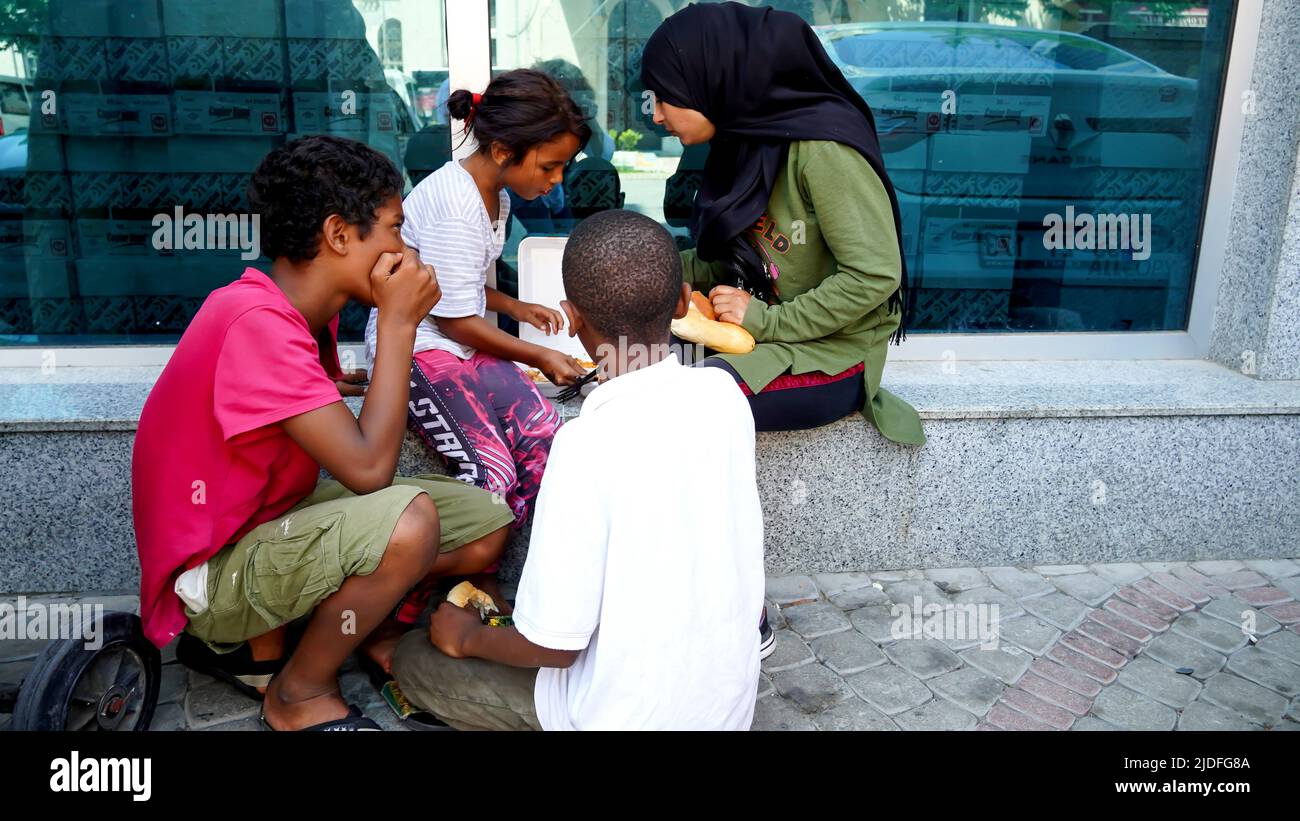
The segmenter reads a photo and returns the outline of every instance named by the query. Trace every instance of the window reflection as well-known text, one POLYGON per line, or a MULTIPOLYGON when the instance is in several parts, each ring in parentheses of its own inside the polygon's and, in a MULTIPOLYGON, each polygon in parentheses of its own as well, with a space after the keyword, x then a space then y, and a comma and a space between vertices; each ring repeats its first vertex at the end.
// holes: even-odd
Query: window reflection
MULTIPOLYGON (((917 299, 911 330, 939 332, 1168 330, 1185 328, 1232 9, 1228 1, 1143 3, 1102 0, 1069 4, 1032 0, 998 2, 809 0, 770 3, 809 20, 831 57, 875 111, 885 160, 900 197, 906 254, 917 299), (1115 247, 1101 243, 1100 226, 1110 227, 1115 247), (1049 226, 1068 220, 1057 236, 1049 226)), ((686 3, 497 1, 492 3, 494 71, 532 65, 565 79, 607 137, 600 154, 589 149, 580 189, 568 190, 567 221, 621 202, 664 222, 683 248, 691 244, 687 227, 706 147, 686 148, 653 125, 641 105, 639 53, 656 26, 686 3)), ((570 226, 541 205, 520 204, 510 246, 529 233, 564 233, 570 226)), ((506 289, 514 272, 509 245, 502 266, 506 289)))
MULTIPOLYGON (((0 281, 0 344, 76 344, 168 342, 177 339, 208 292, 237 278, 251 261, 237 231, 222 232, 221 218, 248 214, 244 191, 250 172, 271 148, 297 136, 326 132, 364 141, 391 157, 414 180, 450 157, 448 137, 435 112, 434 94, 447 75, 443 3, 424 0, 229 0, 218 3, 160 0, 50 0, 46 3, 0 4, 0 281), (191 217, 219 229, 194 236, 162 229, 191 217)), ((345 309, 340 337, 358 340, 366 317, 357 305, 345 309)))
MULTIPOLYGON (((906 253, 917 297, 911 330, 939 332, 1172 330, 1185 328, 1232 14, 1229 0, 1130 2, 1118 0, 802 0, 772 4, 808 19, 840 69, 875 110, 886 162, 900 197, 906 253), (1144 247, 1095 248, 1098 225, 1142 231, 1144 247), (1094 247, 1076 241, 1090 219, 1094 247)), ((239 247, 157 248, 154 219, 161 215, 227 215, 245 212, 244 184, 268 149, 298 135, 325 132, 360 138, 394 158, 413 185, 451 158, 444 3, 433 0, 51 0, 0 5, 0 346, 169 342, 179 335, 207 292, 234 279, 245 264, 239 247)), ((535 66, 558 78, 593 118, 593 136, 560 185, 545 199, 516 203, 497 283, 511 292, 517 243, 529 234, 562 235, 591 213, 614 207, 632 208, 664 222, 682 248, 690 245, 688 222, 707 148, 682 146, 652 124, 638 78, 645 39, 685 0, 490 0, 492 71, 535 66)), ((343 339, 358 339, 365 313, 352 306, 344 313, 343 339)))

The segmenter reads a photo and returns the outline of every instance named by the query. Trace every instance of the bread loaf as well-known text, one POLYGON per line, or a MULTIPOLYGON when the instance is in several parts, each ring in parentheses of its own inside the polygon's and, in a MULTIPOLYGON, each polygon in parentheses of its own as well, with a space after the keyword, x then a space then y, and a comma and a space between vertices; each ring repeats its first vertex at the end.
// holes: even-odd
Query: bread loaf
POLYGON ((691 301, 700 311, 705 318, 711 320, 716 320, 716 316, 713 309, 710 301, 706 295, 699 291, 693 291, 691 295, 691 301))
POLYGON ((725 353, 743 354, 752 351, 755 346, 755 341, 751 334, 740 326, 729 322, 720 322, 706 317, 697 305, 693 295, 685 317, 673 320, 670 327, 673 334, 689 342, 701 344, 708 348, 725 353))
POLYGON ((447 596, 447 601, 459 607, 474 606, 483 618, 490 612, 500 612, 490 596, 467 581, 454 586, 447 596))

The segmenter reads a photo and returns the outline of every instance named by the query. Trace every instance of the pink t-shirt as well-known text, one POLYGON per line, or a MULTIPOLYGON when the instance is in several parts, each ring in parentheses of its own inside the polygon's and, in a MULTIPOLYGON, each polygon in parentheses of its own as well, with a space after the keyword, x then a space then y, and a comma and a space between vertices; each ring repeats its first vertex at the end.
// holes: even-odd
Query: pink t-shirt
POLYGON ((319 347, 305 319, 267 275, 248 267, 240 279, 211 293, 195 316, 145 402, 135 439, 132 466, 134 524, 142 573, 140 610, 147 638, 160 647, 170 642, 187 624, 182 602, 173 591, 175 576, 202 563, 258 525, 276 518, 310 494, 317 482, 321 466, 284 432, 280 421, 342 400, 334 381, 341 373, 336 352, 337 316, 330 323, 329 371, 322 365, 319 347))

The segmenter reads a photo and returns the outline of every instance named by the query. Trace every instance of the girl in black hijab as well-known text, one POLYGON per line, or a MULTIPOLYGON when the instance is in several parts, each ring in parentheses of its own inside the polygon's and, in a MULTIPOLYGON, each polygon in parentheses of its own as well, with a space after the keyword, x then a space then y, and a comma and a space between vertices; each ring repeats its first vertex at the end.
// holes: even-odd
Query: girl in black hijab
POLYGON ((665 20, 646 43, 642 59, 642 84, 655 95, 655 120, 688 145, 708 142, 709 150, 690 226, 697 248, 682 253, 685 278, 707 291, 719 319, 745 326, 759 343, 751 354, 711 356, 699 364, 725 367, 749 394, 758 430, 809 428, 838 419, 857 409, 889 439, 914 445, 925 441, 915 409, 878 387, 888 341, 903 339, 906 277, 897 198, 883 164, 872 112, 830 59, 811 28, 795 14, 728 2, 690 5, 665 20))

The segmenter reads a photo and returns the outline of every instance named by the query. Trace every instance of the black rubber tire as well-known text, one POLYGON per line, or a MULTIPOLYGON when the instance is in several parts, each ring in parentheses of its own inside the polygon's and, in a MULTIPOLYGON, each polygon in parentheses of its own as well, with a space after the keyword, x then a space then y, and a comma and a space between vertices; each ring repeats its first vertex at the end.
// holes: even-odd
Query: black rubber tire
POLYGON ((11 730, 49 731, 78 730, 96 731, 115 730, 147 731, 156 707, 161 683, 161 653, 144 635, 141 620, 131 613, 107 612, 103 614, 102 646, 94 650, 86 649, 82 640, 59 640, 50 642, 38 657, 21 685, 10 725, 11 730), (75 726, 68 727, 71 716, 75 726))

